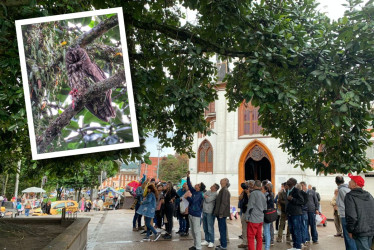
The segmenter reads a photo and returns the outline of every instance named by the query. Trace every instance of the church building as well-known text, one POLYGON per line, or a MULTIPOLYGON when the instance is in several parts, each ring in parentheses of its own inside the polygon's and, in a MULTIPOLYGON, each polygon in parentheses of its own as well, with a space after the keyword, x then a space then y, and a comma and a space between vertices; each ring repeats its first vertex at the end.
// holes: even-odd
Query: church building
MULTIPOLYGON (((209 137, 199 133, 194 135, 193 149, 196 154, 196 158, 189 159, 189 168, 191 172, 191 181, 195 183, 203 181, 208 187, 214 183, 219 183, 221 178, 228 178, 230 182, 229 190, 232 196, 238 196, 241 191, 240 184, 247 180, 270 180, 274 186, 274 191, 278 192, 282 183, 287 181, 291 177, 296 178, 298 182, 303 181, 315 187, 320 194, 322 199, 331 199, 337 187, 335 183, 335 175, 317 175, 312 169, 302 170, 288 163, 288 154, 281 149, 279 140, 270 136, 265 136, 261 134, 261 128, 258 123, 258 107, 254 107, 249 103, 242 103, 240 107, 234 112, 227 112, 228 105, 225 96, 225 83, 219 80, 217 84, 217 88, 218 100, 210 104, 205 113, 206 120, 210 122, 210 125, 213 132, 209 137)), ((362 174, 366 182, 365 189, 374 194, 374 172, 366 175, 362 174)), ((227 71, 227 66, 224 62, 219 65, 219 75, 218 79, 222 80, 224 75, 227 71)), ((346 184, 350 180, 348 176, 344 175, 346 184)))

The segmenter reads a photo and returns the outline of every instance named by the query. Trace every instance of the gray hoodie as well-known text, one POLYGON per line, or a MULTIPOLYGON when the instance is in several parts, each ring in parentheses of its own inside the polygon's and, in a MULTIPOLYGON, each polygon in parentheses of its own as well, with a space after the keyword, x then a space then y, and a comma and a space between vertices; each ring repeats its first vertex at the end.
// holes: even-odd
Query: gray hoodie
POLYGON ((259 190, 255 190, 250 193, 247 208, 245 215, 246 221, 253 223, 262 223, 264 220, 264 212, 267 208, 266 198, 264 194, 259 190))
POLYGON ((336 201, 337 207, 338 205, 338 210, 340 217, 345 218, 345 206, 344 201, 346 194, 350 192, 351 190, 348 188, 348 184, 342 184, 338 186, 338 195, 336 201))
POLYGON ((217 197, 218 193, 219 192, 213 192, 209 190, 210 191, 206 191, 203 195, 205 196, 205 195, 209 197, 204 197, 203 206, 203 212, 205 213, 212 214, 215 206, 215 201, 217 197))

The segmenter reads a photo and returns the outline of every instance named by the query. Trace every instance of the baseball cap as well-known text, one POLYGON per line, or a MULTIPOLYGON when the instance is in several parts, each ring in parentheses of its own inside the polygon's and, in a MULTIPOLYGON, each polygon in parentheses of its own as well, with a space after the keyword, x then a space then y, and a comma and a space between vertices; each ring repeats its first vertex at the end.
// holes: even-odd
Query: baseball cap
POLYGON ((364 179, 360 176, 355 176, 351 174, 348 174, 348 175, 358 186, 362 187, 366 184, 365 183, 364 179))

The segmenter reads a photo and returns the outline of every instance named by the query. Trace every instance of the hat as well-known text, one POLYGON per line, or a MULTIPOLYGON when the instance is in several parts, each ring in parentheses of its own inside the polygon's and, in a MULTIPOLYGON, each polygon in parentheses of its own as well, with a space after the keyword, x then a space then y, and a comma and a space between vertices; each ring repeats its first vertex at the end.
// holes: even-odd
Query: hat
POLYGON ((348 175, 358 186, 363 187, 365 183, 364 179, 360 176, 355 176, 351 174, 348 174, 348 175))

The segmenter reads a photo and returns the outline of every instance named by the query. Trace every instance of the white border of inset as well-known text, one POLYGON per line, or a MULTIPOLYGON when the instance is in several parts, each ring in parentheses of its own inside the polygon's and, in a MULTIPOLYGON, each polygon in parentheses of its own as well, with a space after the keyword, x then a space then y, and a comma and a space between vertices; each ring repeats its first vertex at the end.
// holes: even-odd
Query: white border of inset
POLYGON ((32 154, 32 159, 35 160, 75 155, 91 153, 107 151, 129 148, 139 147, 139 139, 137 123, 135 109, 131 76, 128 53, 126 36, 123 16, 122 7, 115 8, 76 13, 28 19, 20 20, 16 20, 16 28, 20 61, 22 73, 22 78, 26 107, 29 132, 32 154), (127 89, 129 104, 133 138, 133 142, 125 143, 121 143, 113 145, 107 145, 81 149, 68 150, 56 152, 38 154, 37 151, 36 142, 32 112, 30 95, 26 64, 22 32, 21 26, 25 25, 70 19, 101 15, 105 15, 106 14, 117 14, 118 18, 121 42, 125 69, 127 89))

